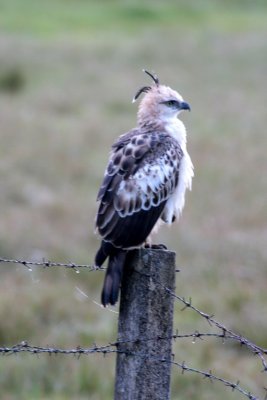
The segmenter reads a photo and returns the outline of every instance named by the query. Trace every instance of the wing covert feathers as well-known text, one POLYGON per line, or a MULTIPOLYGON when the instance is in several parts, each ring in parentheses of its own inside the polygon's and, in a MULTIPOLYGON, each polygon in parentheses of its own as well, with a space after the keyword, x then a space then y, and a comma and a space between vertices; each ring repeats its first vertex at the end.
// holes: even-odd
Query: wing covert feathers
POLYGON ((148 133, 135 129, 118 138, 112 147, 111 155, 99 193, 97 198, 100 202, 96 223, 97 228, 103 239, 118 247, 125 249, 138 246, 144 242, 162 213, 166 202, 176 189, 179 176, 179 167, 183 154, 178 142, 168 134, 154 131, 148 133))

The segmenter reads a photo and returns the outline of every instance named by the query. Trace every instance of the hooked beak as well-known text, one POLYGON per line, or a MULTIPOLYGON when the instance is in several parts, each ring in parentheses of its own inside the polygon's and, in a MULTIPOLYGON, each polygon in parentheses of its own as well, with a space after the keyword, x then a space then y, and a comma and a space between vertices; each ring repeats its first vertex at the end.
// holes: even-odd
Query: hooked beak
POLYGON ((180 105, 180 110, 186 110, 191 111, 190 105, 186 102, 181 102, 180 105))

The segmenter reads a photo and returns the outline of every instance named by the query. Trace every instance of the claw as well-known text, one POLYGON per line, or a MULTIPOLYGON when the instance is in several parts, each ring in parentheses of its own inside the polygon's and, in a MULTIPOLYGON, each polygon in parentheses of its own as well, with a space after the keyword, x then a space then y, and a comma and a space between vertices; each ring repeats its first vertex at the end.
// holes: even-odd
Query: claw
POLYGON ((146 248, 153 249, 160 249, 167 250, 167 246, 163 244, 151 244, 147 243, 143 246, 146 248))

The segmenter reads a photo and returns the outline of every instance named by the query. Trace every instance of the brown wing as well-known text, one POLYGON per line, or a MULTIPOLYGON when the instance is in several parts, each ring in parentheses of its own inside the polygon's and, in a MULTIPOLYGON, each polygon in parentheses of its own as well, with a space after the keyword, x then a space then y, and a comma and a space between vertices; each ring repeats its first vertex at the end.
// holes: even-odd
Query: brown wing
POLYGON ((109 241, 116 247, 128 248, 138 246, 144 242, 162 213, 166 202, 177 186, 179 173, 179 164, 183 154, 179 144, 171 137, 165 134, 157 132, 151 133, 141 133, 136 129, 120 138, 114 145, 113 149, 103 182, 98 194, 98 199, 100 203, 96 223, 99 232, 105 241, 109 241))

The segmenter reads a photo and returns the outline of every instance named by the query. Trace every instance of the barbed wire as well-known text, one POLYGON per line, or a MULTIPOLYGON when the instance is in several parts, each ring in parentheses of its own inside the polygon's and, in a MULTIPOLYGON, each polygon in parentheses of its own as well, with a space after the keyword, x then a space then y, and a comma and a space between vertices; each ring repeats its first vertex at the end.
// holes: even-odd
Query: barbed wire
MULTIPOLYGON (((218 328, 221 332, 220 334, 213 334, 210 336, 216 336, 222 338, 223 340, 227 339, 231 339, 238 342, 242 346, 244 346, 251 350, 260 360, 262 364, 263 368, 262 372, 267 372, 267 362, 265 358, 267 354, 267 349, 261 347, 257 345, 245 337, 234 332, 218 321, 214 317, 214 315, 210 315, 202 311, 193 305, 190 297, 188 301, 185 298, 180 296, 175 293, 169 288, 165 286, 159 281, 155 279, 155 282, 163 288, 169 295, 173 297, 185 306, 180 310, 183 311, 189 308, 195 312, 203 318, 208 322, 210 326, 214 326, 218 328)), ((200 338, 209 334, 196 334, 195 339, 198 337, 200 338)), ((147 276, 147 275, 139 271, 138 270, 138 274, 147 276)))
POLYGON ((48 260, 36 261, 29 261, 17 259, 14 259, 0 258, 0 263, 7 263, 18 264, 23 266, 27 268, 31 271, 33 266, 34 267, 41 267, 45 268, 60 267, 64 267, 68 269, 72 269, 76 271, 80 269, 86 269, 90 272, 95 271, 104 270, 107 268, 101 267, 97 267, 93 265, 81 264, 77 264, 72 262, 66 263, 53 262, 48 260))
POLYGON ((265 358, 267 354, 267 349, 261 347, 257 345, 245 337, 234 332, 218 321, 214 317, 214 315, 210 315, 200 310, 192 304, 192 300, 190 297, 188 301, 184 298, 174 293, 170 288, 164 287, 167 292, 176 299, 184 304, 184 306, 181 311, 189 308, 191 309, 203 318, 209 322, 210 326, 215 326, 222 332, 220 336, 223 338, 230 338, 238 342, 242 346, 244 346, 251 350, 260 360, 262 364, 263 368, 262 372, 267 372, 267 362, 265 358))
MULTIPOLYGON (((45 353, 49 355, 71 355, 79 358, 84 355, 97 354, 101 354, 105 356, 112 353, 116 353, 125 354, 129 356, 152 360, 155 362, 168 363, 181 369, 182 373, 189 372, 195 373, 201 376, 205 379, 209 379, 210 382, 217 381, 232 389, 232 391, 237 391, 246 397, 251 400, 259 400, 259 398, 242 388, 239 381, 235 383, 213 374, 211 370, 207 371, 200 370, 189 366, 183 361, 182 363, 174 360, 175 354, 172 360, 167 359, 163 357, 162 358, 150 356, 143 353, 119 350, 118 348, 119 344, 125 343, 130 341, 117 341, 103 346, 99 346, 95 344, 89 348, 82 348, 80 345, 75 348, 65 349, 46 346, 48 347, 40 346, 33 346, 24 341, 10 347, 0 347, 0 354, 5 355, 13 355, 19 353, 30 353, 34 355, 43 354, 45 353)), ((193 334, 179 335, 173 335, 177 338, 201 336, 219 336, 216 334, 209 334, 191 333, 193 334)), ((158 341, 164 338, 157 338, 158 341)))
MULTIPOLYGON (((165 358, 150 357, 148 358, 153 360, 156 362, 161 362, 168 363, 175 366, 180 368, 182 371, 182 375, 186 372, 190 372, 195 373, 201 376, 205 379, 209 379, 210 382, 220 382, 233 391, 237 391, 246 397, 251 400, 260 400, 258 397, 247 391, 240 386, 240 381, 235 382, 237 383, 232 382, 213 374, 211 370, 205 371, 190 367, 184 361, 181 363, 174 360, 169 360, 165 358)), ((128 352, 128 355, 143 357, 145 359, 149 357, 136 353, 128 352)))
MULTIPOLYGON (((267 372, 267 362, 265 358, 267 354, 267 349, 262 348, 243 336, 234 332, 215 319, 214 315, 210 315, 200 310, 192 304, 192 299, 187 300, 173 292, 170 288, 164 286, 158 282, 166 291, 166 292, 176 300, 183 304, 182 312, 186 309, 191 309, 207 321, 209 325, 217 328, 220 332, 196 332, 184 334, 179 334, 178 330, 170 337, 159 337, 135 338, 122 341, 118 340, 103 346, 99 346, 95 344, 89 348, 82 348, 80 345, 74 348, 66 349, 48 346, 32 346, 25 340, 10 347, 4 346, 0 347, 0 354, 5 355, 10 355, 19 353, 44 354, 55 355, 59 354, 64 355, 71 355, 79 357, 85 355, 100 353, 104 356, 111 353, 124 353, 131 356, 147 358, 148 356, 144 354, 118 350, 118 346, 124 343, 134 343, 142 341, 165 340, 169 339, 173 340, 185 338, 192 338, 194 343, 198 339, 202 340, 209 337, 220 338, 223 342, 226 340, 233 340, 252 351, 261 361, 263 368, 263 372, 267 372)), ((182 363, 175 361, 175 355, 173 355, 173 359, 169 360, 162 358, 152 358, 156 362, 167 362, 182 369, 182 373, 189 372, 193 372, 212 382, 217 381, 232 389, 237 391, 246 397, 251 400, 259 400, 259 398, 246 391, 239 385, 239 381, 235 383, 224 379, 212 373, 212 371, 204 371, 193 368, 187 365, 183 361, 182 363)), ((22 265, 31 271, 33 267, 51 268, 56 267, 64 267, 68 269, 74 269, 77 273, 79 269, 85 269, 90 272, 100 270, 105 270, 105 268, 97 268, 93 265, 81 264, 77 264, 72 262, 66 263, 53 262, 48 260, 36 261, 31 261, 16 259, 0 258, 0 263, 10 263, 22 265)), ((267 396, 263 400, 267 400, 267 396)))
MULTIPOLYGON (((187 300, 173 292, 171 289, 164 286, 159 282, 156 282, 159 284, 173 297, 184 305, 182 311, 188 308, 192 309, 195 312, 203 318, 206 319, 211 326, 216 326, 220 331, 221 329, 221 334, 207 334, 197 332, 193 334, 195 339, 197 338, 201 339, 205 336, 214 336, 219 337, 223 339, 230 339, 238 341, 242 346, 244 345, 248 348, 252 350, 261 360, 263 367, 263 371, 267 373, 267 363, 264 357, 267 353, 267 349, 265 349, 257 345, 248 339, 241 335, 237 334, 222 324, 218 321, 214 319, 214 315, 210 315, 202 311, 195 307, 192 303, 192 299, 187 300), (225 336, 227 332, 228 336, 225 336)), ((63 267, 77 271, 80 269, 86 269, 90 272, 94 271, 105 270, 105 267, 98 268, 93 265, 83 264, 77 264, 73 262, 66 263, 54 262, 48 260, 36 261, 32 261, 17 259, 11 259, 0 257, 0 263, 10 263, 22 265, 30 270, 35 266, 44 268, 63 267)), ((178 334, 173 336, 173 339, 180 337, 178 334)), ((192 337, 192 334, 188 335, 192 337)), ((176 270, 177 272, 180 270, 176 270)))
POLYGON ((206 337, 214 337, 227 339, 231 337, 216 333, 201 333, 197 331, 192 333, 182 334, 178 334, 178 330, 176 333, 168 337, 159 336, 143 338, 142 339, 138 338, 123 340, 120 339, 103 346, 99 346, 95 344, 92 348, 83 348, 80 346, 76 346, 75 348, 66 350, 49 346, 45 347, 39 346, 31 346, 26 339, 17 344, 10 346, 4 346, 0 347, 0 354, 11 354, 23 352, 35 353, 36 354, 40 353, 61 354, 81 354, 102 353, 106 354, 115 351, 110 348, 117 347, 122 344, 136 343, 143 342, 163 340, 171 340, 187 338, 191 338, 195 341, 196 338, 202 339, 206 337))
POLYGON ((79 356, 82 355, 86 355, 96 353, 108 354, 109 353, 116 353, 117 351, 112 344, 101 346, 94 345, 93 347, 89 348, 84 348, 77 346, 76 348, 66 349, 59 348, 47 346, 48 347, 38 346, 34 346, 30 345, 27 341, 23 341, 10 347, 0 347, 0 354, 5 355, 17 354, 22 352, 27 353, 37 354, 46 353, 50 355, 54 354, 73 355, 79 356))
POLYGON ((213 374, 211 370, 208 371, 208 372, 200 370, 190 367, 185 364, 185 362, 180 363, 175 361, 171 361, 171 364, 176 366, 182 369, 182 375, 186 370, 186 372, 190 372, 195 373, 201 376, 205 379, 209 379, 211 383, 212 382, 215 381, 219 382, 232 389, 232 391, 237 391, 247 397, 248 399, 253 400, 258 400, 260 399, 252 394, 252 393, 245 390, 240 386, 240 380, 235 383, 222 378, 213 374))

